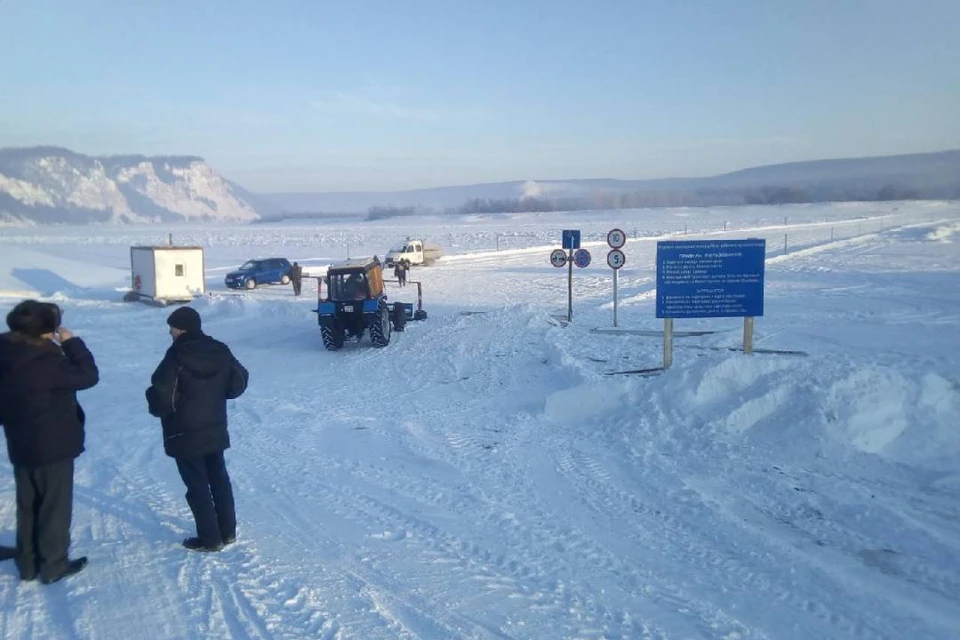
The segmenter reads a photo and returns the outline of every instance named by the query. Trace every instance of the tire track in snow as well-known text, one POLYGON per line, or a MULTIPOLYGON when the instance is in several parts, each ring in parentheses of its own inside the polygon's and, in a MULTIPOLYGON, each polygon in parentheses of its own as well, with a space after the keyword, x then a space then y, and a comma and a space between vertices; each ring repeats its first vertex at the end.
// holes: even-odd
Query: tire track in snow
MULTIPOLYGON (((111 476, 117 495, 134 496, 156 516, 148 521, 122 500, 78 489, 78 497, 100 512, 109 513, 148 534, 159 529, 168 532, 170 541, 160 552, 130 559, 120 554, 109 563, 106 571, 122 574, 130 565, 145 561, 153 580, 137 587, 148 592, 152 601, 165 604, 154 609, 161 613, 183 610, 179 598, 187 598, 191 621, 182 620, 173 625, 166 625, 168 637, 176 637, 187 627, 205 628, 207 637, 255 638, 296 637, 295 629, 310 632, 310 637, 318 637, 326 622, 310 610, 310 603, 302 601, 292 607, 283 594, 296 593, 299 589, 295 578, 287 578, 269 569, 242 539, 218 554, 199 554, 185 550, 180 544, 181 521, 192 534, 193 522, 182 496, 170 496, 167 483, 158 482, 138 465, 133 463, 111 473, 109 469, 98 470, 111 476), (273 629, 280 629, 280 636, 274 635, 273 629)), ((156 628, 165 628, 157 620, 156 628)))
MULTIPOLYGON (((379 634, 393 634, 400 632, 402 637, 420 637, 416 630, 428 632, 426 637, 461 637, 454 631, 467 625, 462 622, 446 623, 453 616, 432 604, 403 594, 408 590, 408 585, 397 585, 394 590, 360 561, 339 556, 335 561, 336 571, 346 577, 335 578, 307 591, 315 594, 311 599, 341 601, 354 604, 337 611, 336 630, 345 632, 348 637, 387 637, 379 634)), ((323 521, 299 512, 303 505, 282 505, 282 498, 265 506, 273 514, 283 533, 285 546, 296 554, 307 555, 319 548, 338 548, 341 544, 322 533, 326 528, 323 521)), ((312 503, 323 508, 314 512, 321 517, 329 517, 332 513, 339 519, 354 512, 341 491, 331 490, 322 485, 304 484, 295 499, 309 495, 312 503)), ((258 432, 259 443, 255 450, 270 451, 268 455, 251 461, 268 475, 276 474, 275 461, 278 452, 285 459, 296 460, 296 452, 289 442, 283 441, 268 431, 258 432)), ((336 468, 337 461, 319 453, 314 461, 324 468, 336 468)), ((310 478, 310 468, 298 466, 288 470, 298 477, 310 478)), ((288 568, 295 575, 299 574, 297 566, 288 568)))
MULTIPOLYGON (((923 544, 924 554, 912 549, 896 551, 890 547, 899 547, 889 534, 876 534, 872 529, 889 530, 892 522, 908 518, 917 529, 930 529, 915 521, 905 510, 903 500, 916 500, 916 493, 908 493, 890 483, 863 478, 856 482, 841 474, 827 471, 821 474, 804 470, 805 478, 802 482, 779 467, 772 467, 776 472, 773 490, 777 492, 770 495, 747 495, 739 506, 749 505, 748 509, 738 508, 738 514, 746 524, 759 518, 773 519, 817 545, 837 550, 889 576, 905 581, 921 589, 923 593, 911 593, 901 589, 880 595, 895 600, 901 608, 910 606, 917 616, 933 619, 955 609, 960 600, 960 578, 947 567, 933 564, 932 552, 949 562, 956 557, 957 539, 941 529, 941 536, 931 535, 931 541, 923 544), (853 521, 861 525, 857 529, 840 525, 840 521, 851 522, 842 516, 845 510, 858 507, 868 510, 869 519, 861 524, 859 518, 853 521), (838 502, 833 495, 860 496, 861 503, 849 500, 838 502), (943 540, 945 548, 937 549, 930 542, 943 540), (829 494, 813 487, 831 486, 829 494)), ((770 482, 770 474, 749 473, 745 482, 770 482)), ((869 591, 878 580, 875 575, 868 574, 862 577, 864 591, 869 591)), ((773 538, 778 541, 791 538, 790 533, 773 538)), ((954 616, 952 624, 960 623, 960 618, 954 616)), ((851 578, 848 572, 843 574, 843 579, 851 578)))
MULTIPOLYGON (((537 605, 538 609, 550 608, 558 616, 567 611, 589 611, 592 606, 602 611, 591 599, 583 596, 583 592, 592 593, 593 587, 565 584, 570 580, 559 576, 568 568, 556 566, 556 558, 544 558, 539 550, 548 549, 582 560, 566 571, 570 576, 585 572, 594 573, 598 565, 609 575, 613 575, 632 599, 646 599, 649 588, 640 589, 639 585, 652 577, 638 575, 613 552, 604 549, 578 534, 552 525, 552 513, 543 510, 535 496, 525 504, 496 503, 497 496, 483 496, 471 512, 496 531, 510 552, 495 551, 415 519, 409 520, 393 504, 387 505, 369 493, 352 494, 343 516, 349 517, 356 504, 367 504, 370 513, 362 522, 378 519, 389 530, 415 531, 416 536, 405 535, 404 541, 418 537, 436 541, 434 547, 449 564, 452 553, 454 564, 478 567, 493 583, 502 586, 504 574, 508 576, 511 584, 536 582, 541 585, 540 592, 546 595, 564 583, 565 602, 551 602, 543 595, 537 605), (505 511, 523 511, 526 521, 534 520, 536 526, 522 525, 513 518, 501 515, 505 511), (477 510, 485 507, 487 513, 477 510)), ((422 476, 406 475, 400 470, 365 468, 351 485, 360 488, 373 481, 376 487, 383 486, 416 502, 438 503, 428 497, 449 494, 450 488, 422 476)), ((490 466, 491 456, 480 448, 470 446, 462 451, 467 458, 475 458, 478 466, 490 466)), ((700 627, 715 632, 719 624, 716 611, 704 614, 700 627)), ((514 489, 524 483, 523 478, 507 481, 499 475, 489 483, 499 482, 515 496, 514 489)), ((636 609, 611 612, 612 617, 625 620, 636 614, 636 609)), ((689 601, 678 598, 669 604, 677 611, 689 607, 689 601)), ((463 514, 462 504, 454 504, 450 510, 463 514)), ((755 637, 742 628, 745 637, 755 637)), ((637 632, 637 628, 630 627, 629 633, 637 632)), ((661 605, 667 598, 660 598, 661 605)))
MULTIPOLYGON (((784 549, 779 538, 754 537, 762 546, 748 553, 738 541, 742 530, 708 540, 703 535, 712 529, 702 518, 714 514, 689 506, 700 502, 698 494, 690 490, 668 491, 661 496, 649 492, 641 498, 637 494, 611 485, 609 473, 596 471, 604 468, 584 454, 553 451, 558 465, 570 478, 570 484, 587 503, 601 505, 607 517, 625 522, 619 533, 630 536, 632 531, 647 529, 649 535, 636 539, 639 544, 650 545, 665 558, 685 558, 692 566, 691 576, 697 593, 715 592, 722 576, 726 578, 724 589, 756 594, 768 593, 768 602, 776 602, 802 615, 799 619, 816 619, 820 624, 803 632, 820 637, 831 637, 839 631, 846 637, 867 638, 891 638, 891 630, 839 609, 844 598, 813 599, 797 593, 787 584, 780 584, 781 576, 770 569, 780 565, 779 558, 784 549), (758 565, 745 565, 742 558, 756 558, 758 565), (700 575, 704 568, 715 569, 709 576, 700 575), (638 514, 641 518, 627 518, 628 513, 638 514), (722 540, 728 551, 715 543, 722 540)), ((682 479, 662 469, 666 474, 665 478, 640 482, 636 486, 683 487, 682 479)), ((715 530, 719 532, 723 528, 721 522, 715 530)))
MULTIPOLYGON (((572 617, 577 620, 587 619, 569 632, 578 637, 599 637, 592 634, 601 633, 624 637, 635 637, 640 628, 631 623, 631 612, 602 604, 591 590, 578 591, 534 565, 466 539, 406 513, 367 494, 352 491, 349 496, 350 508, 339 515, 349 518, 361 518, 363 522, 378 522, 388 529, 412 532, 404 538, 405 553, 410 553, 420 546, 416 556, 428 558, 428 564, 445 566, 444 579, 447 584, 456 584, 455 592, 471 591, 462 584, 479 580, 490 591, 494 591, 516 603, 519 598, 527 603, 516 605, 522 613, 531 610, 548 619, 572 617), (537 588, 529 587, 534 582, 537 588)), ((527 625, 532 623, 528 620, 517 620, 527 625)), ((667 637, 664 633, 648 637, 667 637)))
MULTIPOLYGON (((375 496, 356 493, 344 487, 355 485, 355 482, 341 482, 337 492, 331 492, 324 487, 312 487, 310 492, 323 498, 323 504, 336 508, 338 517, 355 520, 362 525, 378 521, 386 530, 411 530, 417 532, 418 536, 407 536, 402 540, 405 546, 411 544, 411 538, 423 538, 439 541, 446 540, 445 544, 433 547, 433 554, 439 554, 439 564, 482 568, 501 590, 504 584, 512 584, 512 590, 516 592, 518 581, 527 580, 543 570, 444 532, 416 519, 404 519, 403 515, 391 510, 375 496), (367 517, 358 517, 357 504, 366 505, 367 517)), ((462 463, 474 456, 482 456, 485 450, 467 436, 449 436, 441 431, 432 446, 430 457, 462 463), (437 456, 437 446, 444 452, 437 456)), ((399 489, 399 469, 393 477, 370 478, 370 468, 363 467, 360 480, 379 482, 377 488, 422 495, 450 495, 449 487, 426 486, 409 478, 406 491, 399 489)), ((541 596, 539 610, 567 611, 572 606, 586 610, 590 608, 602 608, 591 598, 591 602, 578 595, 566 595, 566 604, 552 600, 546 595, 541 596)), ((265 431, 257 435, 270 441, 255 449, 276 453, 289 448, 289 444, 280 441, 265 431)), ((569 594, 569 588, 551 578, 542 590, 545 595, 558 588, 569 594)), ((322 468, 333 467, 338 462, 321 455, 315 462, 322 468)), ((631 619, 631 611, 621 611, 614 617, 625 621, 631 619)), ((484 466, 490 461, 477 458, 470 466, 484 466)), ((639 635, 640 626, 631 626, 628 634, 639 635)), ((421 415, 421 421, 431 423, 434 416, 421 415)), ((472 411, 473 407, 466 404, 457 411, 472 411)), ((454 513, 463 513, 459 505, 453 505, 454 513)), ((297 470, 293 470, 298 477, 308 477, 297 470)), ((390 471, 384 470, 382 475, 388 475, 390 471)), ((530 538, 530 533, 519 536, 530 538)), ((545 514, 542 520, 549 520, 545 514)), ((455 413, 452 422, 456 422, 455 413)))
MULTIPOLYGON (((340 625, 358 637, 370 637, 371 628, 399 629, 418 637, 416 630, 429 632, 425 637, 496 637, 483 634, 463 635, 456 630, 480 626, 439 605, 415 597, 408 593, 409 585, 390 582, 360 560, 340 557, 336 561, 339 569, 354 578, 346 589, 362 595, 372 613, 380 618, 379 622, 370 619, 370 614, 345 621, 341 620, 340 625)), ((304 488, 315 504, 322 505, 324 516, 353 521, 359 524, 361 529, 369 530, 370 521, 357 517, 358 511, 349 493, 340 484, 336 490, 321 484, 312 484, 304 488)), ((287 544, 306 553, 317 547, 318 538, 325 538, 317 532, 325 530, 322 522, 297 514, 294 508, 282 508, 275 506, 271 508, 279 520, 290 526, 283 526, 287 544)), ((278 451, 285 456, 295 455, 290 445, 265 432, 259 436, 268 441, 263 450, 272 451, 268 459, 259 459, 253 462, 268 472, 274 471, 271 462, 278 451)), ((335 468, 337 460, 321 455, 315 460, 323 467, 335 468)), ((339 543, 327 540, 323 546, 337 547, 339 543)), ((295 475, 300 475, 300 469, 293 469, 295 475)), ((302 477, 309 477, 304 467, 302 477)))

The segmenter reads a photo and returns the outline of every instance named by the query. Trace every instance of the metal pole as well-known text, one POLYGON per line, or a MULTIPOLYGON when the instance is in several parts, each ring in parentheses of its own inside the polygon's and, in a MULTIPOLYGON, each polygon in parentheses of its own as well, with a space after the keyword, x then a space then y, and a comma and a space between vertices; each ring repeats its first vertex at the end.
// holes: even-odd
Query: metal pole
POLYGON ((786 255, 788 250, 787 246, 787 234, 785 234, 784 237, 784 255, 786 255))
POLYGON ((668 369, 672 364, 673 355, 672 351, 673 333, 673 318, 664 318, 664 333, 663 356, 663 368, 668 369))
POLYGON ((571 249, 569 253, 568 262, 568 316, 567 318, 568 322, 572 322, 572 283, 573 261, 573 250, 571 249))
POLYGON ((614 317, 613 326, 618 328, 618 279, 619 269, 615 269, 613 276, 613 293, 614 313, 614 317))

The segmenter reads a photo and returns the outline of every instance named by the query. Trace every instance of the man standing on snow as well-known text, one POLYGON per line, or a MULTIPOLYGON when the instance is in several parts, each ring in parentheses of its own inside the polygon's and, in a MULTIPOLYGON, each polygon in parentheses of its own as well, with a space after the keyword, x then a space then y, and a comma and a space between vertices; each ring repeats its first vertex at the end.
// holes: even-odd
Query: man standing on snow
POLYGON ((181 307, 174 311, 167 320, 173 342, 151 378, 151 386, 145 391, 150 414, 161 419, 165 453, 175 459, 180 475, 187 489, 186 499, 195 519, 197 536, 184 539, 183 544, 188 550, 205 551, 218 551, 236 540, 236 514, 231 482, 225 466, 224 451, 230 447, 226 401, 243 395, 248 383, 248 372, 237 360, 226 345, 202 333, 200 315, 191 307, 181 307))
POLYGON ((17 535, 15 560, 22 581, 39 578, 46 585, 80 572, 87 564, 87 557, 68 558, 74 486, 74 461, 85 449, 85 415, 77 401, 76 392, 95 386, 99 380, 99 372, 93 356, 82 340, 60 325, 62 311, 54 304, 25 299, 6 316, 10 332, 0 335, 0 417, 6 436, 8 454, 14 470, 17 508, 17 535))
POLYGON ((290 278, 293 288, 295 296, 301 296, 302 278, 302 267, 295 261, 292 266, 290 272, 290 278))
POLYGON ((398 282, 398 286, 403 286, 404 281, 403 276, 404 274, 402 261, 397 260, 394 264, 394 275, 398 282))

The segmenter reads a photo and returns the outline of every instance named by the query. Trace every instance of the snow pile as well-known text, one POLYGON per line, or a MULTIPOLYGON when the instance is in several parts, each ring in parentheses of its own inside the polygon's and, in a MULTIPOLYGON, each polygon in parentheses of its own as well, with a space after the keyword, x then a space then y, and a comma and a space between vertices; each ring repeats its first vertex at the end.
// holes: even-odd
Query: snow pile
POLYGON ((928 234, 928 239, 932 241, 947 242, 952 242, 952 239, 955 234, 960 233, 960 224, 954 224, 939 226, 928 234))

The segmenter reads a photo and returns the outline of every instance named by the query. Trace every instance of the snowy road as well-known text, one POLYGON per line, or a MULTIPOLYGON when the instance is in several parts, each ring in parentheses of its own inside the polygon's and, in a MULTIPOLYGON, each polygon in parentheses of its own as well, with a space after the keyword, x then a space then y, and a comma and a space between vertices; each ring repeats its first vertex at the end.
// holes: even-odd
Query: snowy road
MULTIPOLYGON (((411 276, 423 280, 428 322, 411 324, 384 350, 349 344, 339 353, 324 352, 309 301, 278 287, 239 294, 218 291, 195 304, 211 334, 226 341, 251 372, 250 391, 230 406, 233 447, 227 454, 241 519, 238 544, 217 555, 191 555, 178 545, 193 527, 174 463, 162 453, 158 424, 146 414, 142 390, 167 344, 165 310, 114 302, 104 296, 127 278, 117 257, 140 232, 109 229, 68 257, 59 230, 0 231, 0 274, 14 290, 14 269, 57 275, 77 286, 57 297, 101 364, 102 383, 80 397, 88 414, 88 450, 78 463, 73 549, 92 558, 88 570, 54 587, 18 583, 11 563, 0 574, 0 635, 13 638, 487 638, 948 639, 960 636, 960 380, 957 376, 960 339, 960 207, 900 204, 896 215, 829 204, 795 213, 789 253, 782 257, 781 208, 718 211, 734 228, 694 237, 767 237, 767 315, 757 320, 757 346, 804 351, 810 356, 744 356, 719 349, 738 346, 739 320, 679 321, 677 328, 717 332, 678 340, 673 369, 659 377, 605 376, 609 371, 659 365, 659 339, 592 333, 611 324, 610 275, 597 244, 592 267, 576 274, 574 323, 562 328, 551 316, 566 311, 564 272, 546 262, 555 229, 578 222, 574 213, 548 222, 539 214, 512 220, 527 246, 489 251, 493 226, 420 221, 462 247, 457 254, 411 276), (56 254, 73 270, 29 261, 56 254)), ((658 329, 652 298, 656 236, 692 224, 689 210, 672 220, 668 210, 647 225, 610 211, 590 220, 594 243, 612 226, 640 227, 627 244, 620 321, 627 328, 658 329)), ((262 235, 264 252, 331 260, 344 243, 380 252, 400 223, 390 221, 348 234, 318 228, 316 246, 274 229, 262 235)), ((213 284, 226 265, 246 257, 249 229, 194 232, 206 245, 213 284)), ((7 462, 0 471, 0 542, 13 541, 13 481, 7 462)), ((0 299, 4 314, 16 298, 0 299)))

